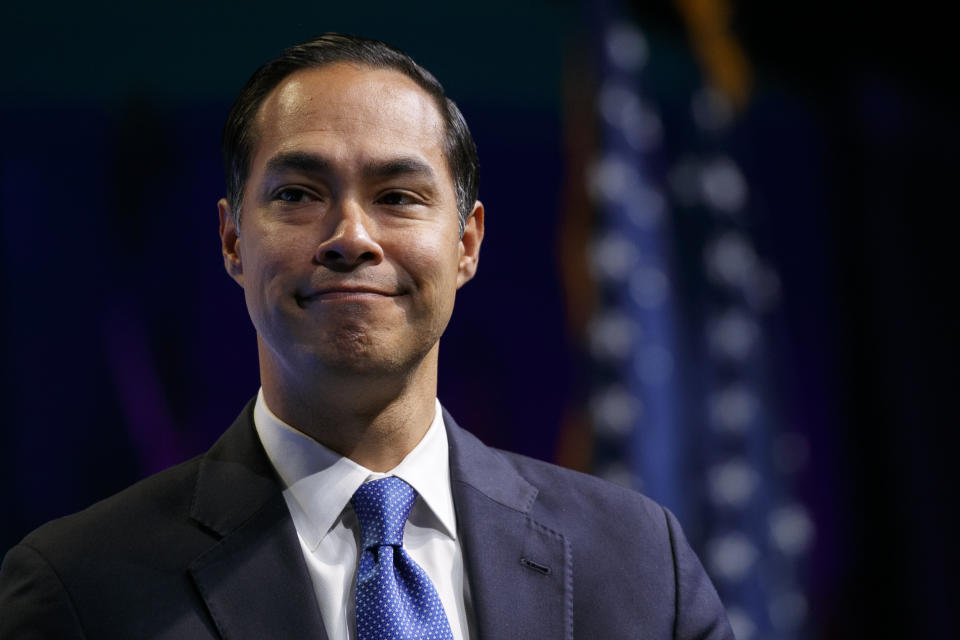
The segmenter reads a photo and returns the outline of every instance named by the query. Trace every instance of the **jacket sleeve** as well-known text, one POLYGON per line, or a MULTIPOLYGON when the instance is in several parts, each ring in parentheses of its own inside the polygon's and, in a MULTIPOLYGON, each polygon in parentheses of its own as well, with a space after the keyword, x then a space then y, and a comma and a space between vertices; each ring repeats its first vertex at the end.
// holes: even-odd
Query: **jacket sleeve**
POLYGON ((724 608, 715 589, 698 558, 686 539, 676 518, 669 510, 664 509, 673 553, 674 571, 676 582, 676 612, 674 637, 678 640, 734 640, 734 635, 727 620, 724 608))
POLYGON ((21 543, 12 548, 6 555, 0 568, 0 640, 52 640, 84 638, 77 614, 69 595, 54 569, 39 552, 27 544, 21 543))

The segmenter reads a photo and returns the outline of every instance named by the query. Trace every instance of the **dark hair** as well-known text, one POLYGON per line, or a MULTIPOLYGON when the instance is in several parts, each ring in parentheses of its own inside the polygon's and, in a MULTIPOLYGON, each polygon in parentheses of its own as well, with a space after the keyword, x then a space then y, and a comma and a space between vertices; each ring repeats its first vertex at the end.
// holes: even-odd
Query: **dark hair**
POLYGON ((239 225, 244 186, 248 176, 250 159, 258 138, 254 120, 264 99, 283 80, 295 72, 339 62, 356 63, 375 68, 393 69, 409 77, 433 99, 444 124, 444 155, 454 182, 461 232, 477 198, 479 182, 479 165, 475 146, 464 117, 454 102, 447 98, 442 86, 430 72, 421 67, 401 50, 376 40, 335 33, 324 33, 287 49, 255 71, 243 88, 230 110, 223 130, 222 149, 228 200, 239 225))

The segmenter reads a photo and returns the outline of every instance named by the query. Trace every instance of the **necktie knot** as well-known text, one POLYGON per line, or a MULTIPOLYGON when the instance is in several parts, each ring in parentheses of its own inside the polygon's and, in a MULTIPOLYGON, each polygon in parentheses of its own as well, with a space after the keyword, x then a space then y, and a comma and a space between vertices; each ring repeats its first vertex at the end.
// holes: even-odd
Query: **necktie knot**
POLYGON ((403 530, 416 496, 414 489, 400 478, 392 476, 362 484, 353 495, 351 502, 360 524, 363 550, 385 545, 401 546, 403 542, 403 530))

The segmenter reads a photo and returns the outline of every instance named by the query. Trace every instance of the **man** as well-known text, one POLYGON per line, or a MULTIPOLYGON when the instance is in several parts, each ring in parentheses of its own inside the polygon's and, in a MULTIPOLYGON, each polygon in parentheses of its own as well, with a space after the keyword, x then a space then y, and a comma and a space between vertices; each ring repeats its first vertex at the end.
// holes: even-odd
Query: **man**
POLYGON ((671 514, 638 494, 552 465, 489 449, 457 426, 436 400, 438 344, 453 310, 455 294, 476 272, 484 228, 484 207, 477 199, 477 156, 463 117, 435 80, 403 53, 376 41, 327 33, 284 52, 253 75, 230 112, 223 136, 228 196, 218 203, 225 270, 242 287, 258 341, 262 389, 210 451, 72 516, 41 526, 7 554, 0 575, 0 638, 83 638, 731 638, 722 605, 671 514))

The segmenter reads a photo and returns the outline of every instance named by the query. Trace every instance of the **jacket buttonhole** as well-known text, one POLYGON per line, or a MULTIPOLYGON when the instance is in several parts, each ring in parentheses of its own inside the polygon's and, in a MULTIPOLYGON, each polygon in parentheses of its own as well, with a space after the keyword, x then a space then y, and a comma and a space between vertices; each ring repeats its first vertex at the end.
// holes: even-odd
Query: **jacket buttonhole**
POLYGON ((551 571, 550 567, 522 557, 520 560, 521 565, 525 567, 533 570, 544 575, 550 575, 552 571, 551 571))

